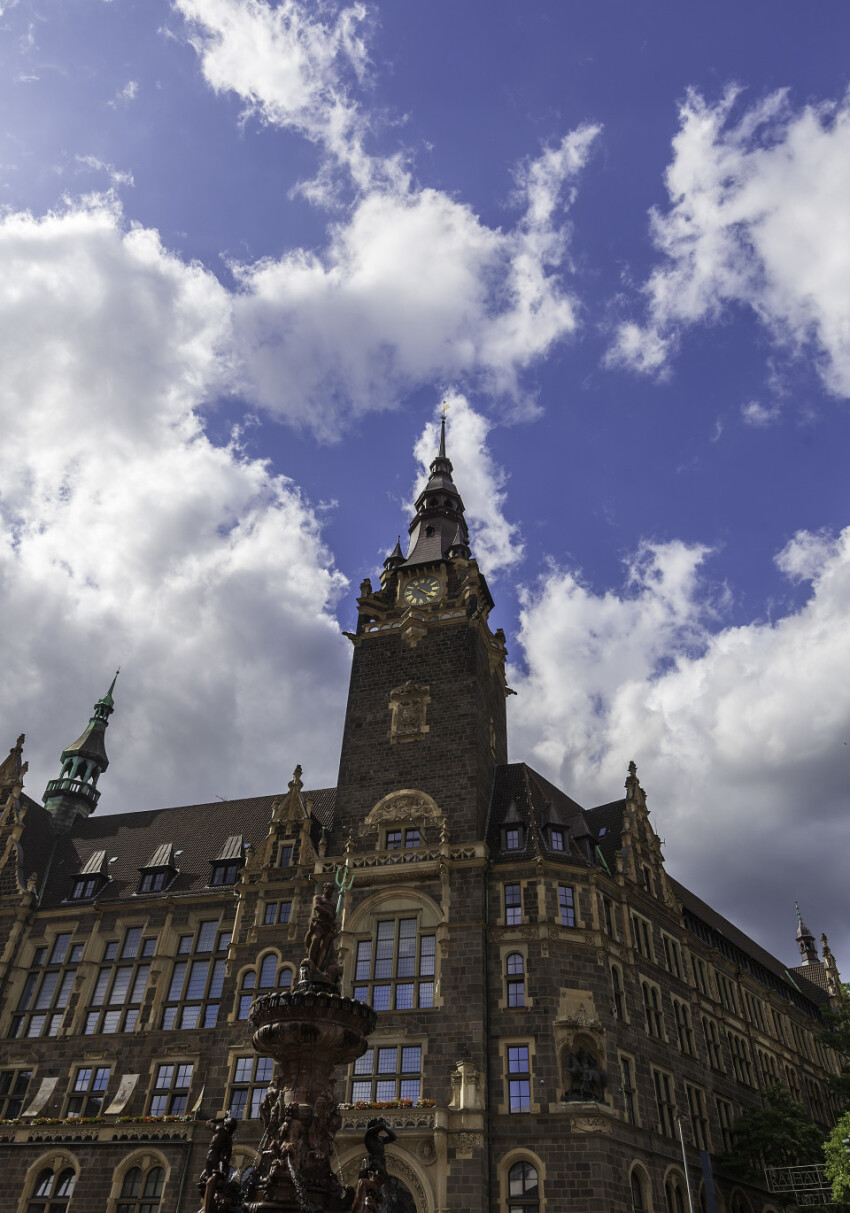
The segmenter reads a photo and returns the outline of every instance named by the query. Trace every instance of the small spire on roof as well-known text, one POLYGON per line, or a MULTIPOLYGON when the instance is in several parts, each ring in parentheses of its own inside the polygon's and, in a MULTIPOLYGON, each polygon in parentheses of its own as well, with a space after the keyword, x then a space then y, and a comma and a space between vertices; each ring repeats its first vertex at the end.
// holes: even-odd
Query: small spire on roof
POLYGON ((820 963, 815 945, 814 937, 803 921, 798 903, 794 900, 798 922, 796 938, 801 953, 803 966, 820 963))

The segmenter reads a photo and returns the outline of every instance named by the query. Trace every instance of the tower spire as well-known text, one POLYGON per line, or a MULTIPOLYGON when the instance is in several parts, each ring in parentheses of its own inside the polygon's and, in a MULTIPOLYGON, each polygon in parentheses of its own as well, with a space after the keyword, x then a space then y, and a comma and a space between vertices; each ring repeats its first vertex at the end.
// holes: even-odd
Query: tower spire
POLYGON ((109 761, 105 748, 105 732, 114 707, 113 693, 118 675, 117 670, 109 689, 95 704, 87 726, 78 739, 61 753, 62 770, 59 777, 49 782, 43 796, 45 807, 52 817, 54 829, 59 834, 68 833, 77 817, 87 818, 96 808, 100 795, 97 785, 98 778, 108 767, 109 761))
POLYGON ((795 906, 798 923, 796 938, 802 957, 802 965, 806 966, 820 963, 815 944, 814 936, 804 924, 798 903, 795 900, 795 906))
POLYGON ((447 454, 446 429, 446 414, 448 406, 443 405, 438 451, 430 466, 429 480, 415 502, 416 513, 409 527, 410 541, 405 567, 444 561, 453 558, 452 554, 469 556, 469 537, 462 499, 452 479, 453 466, 447 454))

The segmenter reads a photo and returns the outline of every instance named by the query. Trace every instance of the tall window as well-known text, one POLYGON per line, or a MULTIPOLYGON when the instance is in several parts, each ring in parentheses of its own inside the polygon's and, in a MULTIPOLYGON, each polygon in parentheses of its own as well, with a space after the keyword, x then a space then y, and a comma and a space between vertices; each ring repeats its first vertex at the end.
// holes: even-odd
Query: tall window
POLYGON ((632 1207, 635 1213, 645 1213, 647 1206, 645 1192, 645 1183, 639 1171, 635 1169, 631 1171, 630 1183, 632 1202, 632 1207))
POLYGON ((733 1140, 732 1127, 734 1120, 734 1114, 732 1105, 727 1101, 717 1097, 716 1102, 719 1123, 720 1125, 724 1152, 730 1152, 733 1147, 733 1140))
POLYGON ((12 1021, 9 1035, 13 1038, 26 1037, 54 1036, 58 1034, 76 974, 75 965, 82 959, 83 943, 71 945, 71 932, 57 935, 50 947, 40 947, 35 950, 30 971, 27 976, 12 1021))
POLYGON ((671 1137, 675 1136, 675 1102, 672 1075, 660 1070, 653 1068, 652 1073, 657 1105, 659 1131, 671 1137))
POLYGON ((259 1117, 261 1103, 273 1074, 274 1062, 272 1058, 253 1055, 235 1059, 232 1076, 229 1108, 231 1116, 237 1119, 247 1118, 255 1119, 259 1117))
POLYGON ((603 924, 605 932, 611 937, 616 939, 616 933, 614 923, 614 911, 612 902, 608 897, 602 897, 603 924))
POLYGON ((660 993, 657 987, 646 982, 642 982, 642 989, 645 1014, 646 1028, 648 1035, 664 1039, 663 1024, 663 1015, 661 1007, 660 993))
POLYGON ((158 1213, 165 1179, 164 1169, 159 1166, 153 1166, 145 1172, 137 1166, 130 1169, 125 1176, 123 1181, 116 1213, 158 1213))
POLYGON ((412 917, 387 920, 378 923, 375 940, 360 940, 357 945, 354 998, 369 1003, 378 1011, 433 1007, 435 960, 435 935, 418 933, 418 920, 412 917))
POLYGON ((129 1032, 135 1028, 148 980, 151 966, 145 961, 155 954, 156 938, 142 938, 142 927, 127 929, 121 944, 112 941, 106 945, 103 964, 100 969, 85 1021, 85 1034, 129 1032))
POLYGON ((519 1161, 510 1168, 508 1175, 509 1213, 539 1213, 539 1183, 538 1174, 534 1166, 524 1161, 519 1161))
POLYGON ((516 925, 521 924, 522 920, 521 891, 521 885, 517 883, 513 883, 504 885, 505 909, 505 919, 506 925, 516 925))
POLYGON ((240 989, 238 1019, 247 1019, 253 1000, 277 989, 289 989, 293 983, 294 969, 287 965, 282 965, 276 953, 267 953, 259 965, 259 971, 255 968, 247 971, 243 976, 240 989))
POLYGON ((523 956, 519 953, 510 953, 506 959, 506 977, 507 1003, 508 1007, 525 1007, 525 977, 523 956))
POLYGON ((575 927, 576 923, 574 895, 574 890, 572 886, 558 884, 559 906, 559 916, 561 925, 569 927, 575 927))
POLYGON ((635 949, 643 956, 648 959, 652 959, 652 954, 650 924, 645 919, 635 914, 631 914, 631 920, 633 941, 635 949))
POLYGON ((510 1113, 528 1113, 530 1109, 530 1091, 531 1085, 529 1055, 529 1048, 525 1044, 515 1046, 508 1046, 506 1055, 508 1083, 508 1104, 510 1113))
POLYGON ((351 1073, 351 1102, 365 1101, 370 1102, 400 1099, 416 1102, 421 1096, 423 1051, 421 1045, 390 1045, 392 1046, 370 1047, 353 1065, 351 1073))
POLYGON ((230 941, 230 931, 220 932, 217 919, 201 923, 194 935, 181 935, 178 945, 178 956, 186 958, 175 961, 163 1011, 162 1026, 166 1031, 175 1028, 190 1029, 215 1026, 220 1008, 220 1001, 225 979, 225 960, 221 954, 226 952, 230 941))
POLYGON ((0 1119, 15 1119, 20 1115, 32 1074, 32 1069, 7 1069, 0 1072, 0 1119))
POLYGON ((734 1033, 729 1032, 728 1037, 732 1058, 734 1073, 739 1082, 752 1086, 752 1069, 748 1046, 746 1040, 734 1033))
POLYGON ((702 1022, 710 1067, 722 1073, 726 1070, 723 1062, 719 1031, 717 1025, 713 1020, 703 1017, 702 1022))
POLYGON ((71 1094, 68 1101, 67 1112, 68 1117, 90 1117, 99 1115, 109 1080, 111 1068, 107 1067, 79 1067, 76 1073, 71 1094))
POLYGON ((686 1207, 681 1182, 677 1179, 669 1178, 665 1184, 665 1194, 667 1213, 686 1213, 686 1207))
POLYGON ((665 965, 669 972, 670 972, 678 977, 682 977, 682 965, 680 949, 678 942, 668 935, 662 933, 662 942, 664 951, 665 965))
POLYGON ((620 1054, 620 1063, 622 1082, 622 1088, 626 1118, 629 1124, 637 1124, 635 1101, 634 1067, 632 1059, 620 1054))
POLYGON ((26 1207, 28 1213, 65 1213, 75 1185, 76 1175, 72 1168, 65 1168, 57 1172, 50 1168, 44 1168, 37 1177, 32 1196, 26 1207))
POLYGON ((706 1110, 705 1095, 702 1089, 686 1083, 685 1086, 691 1127, 694 1144, 701 1150, 709 1150, 708 1127, 708 1120, 706 1110))
POLYGON ((673 1004, 679 1048, 682 1053, 688 1056, 695 1056, 694 1047, 693 1032, 689 1008, 686 1004, 674 999, 673 1004))
POLYGON ((740 1013, 734 984, 723 974, 715 969, 715 977, 720 1001, 725 1008, 736 1014, 740 1013))
POLYGON ((711 997, 711 990, 709 982, 709 976, 707 967, 702 959, 693 955, 692 952, 691 959, 695 981, 697 987, 700 992, 707 997, 711 997))
POLYGON ((185 1113, 193 1075, 194 1063, 174 1063, 157 1066, 149 1113, 154 1116, 167 1115, 180 1115, 185 1113))
POLYGON ((616 1018, 621 1021, 625 1019, 624 993, 621 974, 618 966, 612 964, 611 971, 612 988, 614 1001, 614 1013, 616 1018))

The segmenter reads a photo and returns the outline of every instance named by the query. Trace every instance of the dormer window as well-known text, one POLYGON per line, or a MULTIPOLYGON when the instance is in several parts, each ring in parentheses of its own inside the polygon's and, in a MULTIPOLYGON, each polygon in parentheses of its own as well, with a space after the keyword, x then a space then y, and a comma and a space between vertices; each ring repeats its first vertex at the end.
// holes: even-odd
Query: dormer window
POLYGON ((238 882, 240 872, 244 865, 245 857, 245 849, 242 835, 234 835, 228 837, 218 855, 210 861, 212 867, 209 885, 213 887, 218 887, 232 885, 238 882))
POLYGON ((565 840, 563 828, 555 827, 550 827, 549 832, 549 845, 551 850, 559 852, 565 850, 565 840))
POLYGON ((294 842, 286 842, 280 846, 278 856, 278 866, 281 868, 288 868, 293 866, 296 853, 296 846, 294 842))
POLYGON ((93 899, 99 894, 108 882, 107 856, 105 850, 99 850, 92 853, 78 874, 74 875, 71 891, 68 899, 78 901, 93 899))
POLYGON ((516 801, 511 802, 501 822, 501 843, 503 851, 514 851, 523 850, 525 843, 525 825, 520 817, 516 801))
POLYGON ((522 830, 520 826, 506 828, 504 831, 504 848, 507 850, 517 850, 521 849, 522 843, 522 830))
POLYGON ((169 886, 176 875, 178 870, 175 862, 173 844, 169 842, 161 845, 157 848, 146 865, 140 868, 140 882, 138 892, 145 893, 160 892, 169 886))

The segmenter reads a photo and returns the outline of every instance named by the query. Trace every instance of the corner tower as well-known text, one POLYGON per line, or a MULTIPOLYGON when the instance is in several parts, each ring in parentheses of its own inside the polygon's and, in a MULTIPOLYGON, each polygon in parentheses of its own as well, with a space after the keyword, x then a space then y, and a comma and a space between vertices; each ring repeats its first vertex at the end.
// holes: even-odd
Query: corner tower
POLYGON ((96 808, 100 795, 97 785, 98 778, 107 769, 109 762, 105 748, 105 734, 109 717, 114 710, 113 692, 117 676, 117 672, 108 691, 94 706, 93 713, 84 732, 74 743, 63 751, 61 756, 62 768, 60 776, 48 783, 43 798, 46 810, 51 816, 55 834, 69 833, 77 817, 87 818, 96 808))
POLYGON ((506 721, 505 644, 503 631, 492 632, 487 619, 494 603, 484 577, 471 553, 463 502, 452 478, 453 466, 446 453, 446 416, 442 418, 439 452, 431 463, 428 483, 416 501, 406 557, 399 542, 386 560, 377 590, 368 578, 361 583, 356 634, 347 633, 355 646, 340 763, 337 798, 337 820, 344 830, 356 829, 385 797, 413 789, 431 798, 456 842, 483 838, 495 767, 507 761, 506 721))

